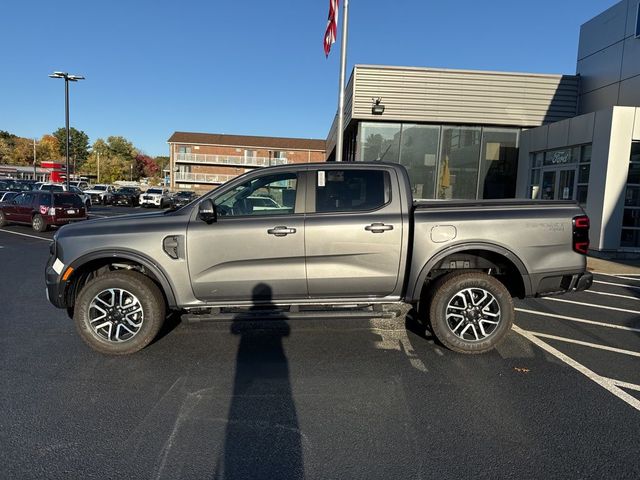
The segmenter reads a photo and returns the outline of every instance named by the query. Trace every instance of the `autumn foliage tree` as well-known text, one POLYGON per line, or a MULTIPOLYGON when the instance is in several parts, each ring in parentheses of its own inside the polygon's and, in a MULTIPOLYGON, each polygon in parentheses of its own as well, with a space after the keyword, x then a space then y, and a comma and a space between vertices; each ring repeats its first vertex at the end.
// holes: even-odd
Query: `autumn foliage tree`
POLYGON ((138 179, 145 177, 150 178, 154 178, 159 176, 160 169, 158 165, 154 159, 147 155, 139 153, 136 157, 136 165, 134 171, 135 178, 138 179))

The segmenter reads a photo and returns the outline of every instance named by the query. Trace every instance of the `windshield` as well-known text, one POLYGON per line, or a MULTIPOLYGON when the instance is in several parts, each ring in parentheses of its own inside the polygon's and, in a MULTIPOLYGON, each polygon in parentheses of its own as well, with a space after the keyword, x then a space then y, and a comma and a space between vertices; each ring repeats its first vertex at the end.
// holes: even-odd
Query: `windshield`
POLYGON ((154 194, 161 194, 163 193, 161 189, 150 189, 145 193, 154 194))
POLYGON ((94 185, 94 190, 102 191, 106 191, 107 190, 107 186, 103 185, 96 185, 95 187, 94 185))
POLYGON ((126 193, 131 194, 136 193, 136 189, 129 187, 124 187, 117 190, 116 193, 126 193))

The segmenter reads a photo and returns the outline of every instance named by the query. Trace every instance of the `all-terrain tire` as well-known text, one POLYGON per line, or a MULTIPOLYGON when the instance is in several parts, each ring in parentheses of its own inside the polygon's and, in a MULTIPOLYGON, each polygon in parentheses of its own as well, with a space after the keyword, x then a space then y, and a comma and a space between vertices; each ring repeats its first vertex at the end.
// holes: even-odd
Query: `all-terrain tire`
POLYGON ((456 272, 445 275, 436 281, 432 287, 429 306, 429 319, 434 335, 446 347, 456 352, 470 354, 484 353, 496 347, 511 329, 515 313, 512 297, 506 287, 498 280, 483 272, 474 271, 472 272, 456 272))
POLYGON ((143 274, 132 271, 113 271, 94 278, 84 286, 77 297, 74 309, 74 321, 79 334, 88 345, 101 353, 113 355, 122 355, 134 353, 147 346, 157 335, 165 320, 165 302, 162 294, 156 284, 143 274), (124 304, 122 311, 117 308, 118 304, 124 304), (110 292, 114 292, 113 302, 110 292), (131 313, 127 314, 127 304, 131 313), (113 303, 113 308, 107 305, 113 303))

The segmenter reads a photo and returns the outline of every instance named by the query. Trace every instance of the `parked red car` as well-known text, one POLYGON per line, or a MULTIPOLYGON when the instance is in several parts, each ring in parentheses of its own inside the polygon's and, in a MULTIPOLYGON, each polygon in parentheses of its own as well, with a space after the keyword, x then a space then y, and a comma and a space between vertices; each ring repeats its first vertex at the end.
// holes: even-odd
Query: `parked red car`
POLYGON ((21 193, 8 202, 0 203, 0 227, 13 223, 30 224, 35 231, 40 232, 44 231, 50 226, 54 225, 59 226, 75 221, 86 220, 87 216, 85 206, 81 198, 77 194, 66 192, 32 191, 21 193))

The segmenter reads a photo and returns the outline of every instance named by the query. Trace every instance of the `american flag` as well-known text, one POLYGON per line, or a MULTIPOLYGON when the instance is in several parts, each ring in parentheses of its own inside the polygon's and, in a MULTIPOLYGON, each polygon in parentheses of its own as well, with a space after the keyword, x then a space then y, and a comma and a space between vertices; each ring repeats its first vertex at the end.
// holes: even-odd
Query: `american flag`
POLYGON ((326 30, 324 38, 324 50, 326 57, 328 57, 331 47, 335 42, 337 34, 337 26, 338 14, 339 0, 329 0, 329 12, 326 30))

